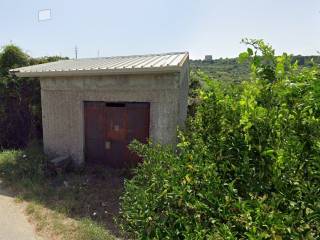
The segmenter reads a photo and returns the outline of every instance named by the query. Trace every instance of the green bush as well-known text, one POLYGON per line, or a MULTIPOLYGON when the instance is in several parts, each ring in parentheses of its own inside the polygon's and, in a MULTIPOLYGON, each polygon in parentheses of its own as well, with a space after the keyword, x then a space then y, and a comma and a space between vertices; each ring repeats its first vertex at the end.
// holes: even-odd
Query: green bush
POLYGON ((36 64, 44 63, 59 60, 64 58, 56 56, 37 58, 31 58, 18 47, 14 45, 6 45, 0 51, 0 149, 8 149, 26 147, 30 140, 36 139, 41 140, 42 136, 41 110, 40 93, 40 83, 38 79, 32 78, 19 78, 9 74, 9 70, 13 68, 36 64))
POLYGON ((0 178, 11 185, 28 185, 41 184, 45 180, 46 162, 46 157, 42 151, 42 147, 36 143, 33 143, 24 150, 6 150, 0 152, 0 178))
POLYGON ((178 146, 175 150, 151 143, 145 145, 135 142, 130 147, 145 160, 136 170, 136 175, 124 184, 126 190, 121 202, 121 213, 124 229, 139 239, 317 239, 320 235, 320 96, 320 72, 318 67, 302 68, 296 63, 293 64, 289 55, 275 56, 272 48, 260 40, 244 40, 249 46, 247 51, 239 56, 240 61, 249 61, 251 69, 251 80, 238 85, 234 84, 229 86, 213 80, 202 74, 202 79, 206 84, 206 88, 199 91, 200 102, 196 109, 195 116, 188 121, 188 131, 180 134, 178 146))

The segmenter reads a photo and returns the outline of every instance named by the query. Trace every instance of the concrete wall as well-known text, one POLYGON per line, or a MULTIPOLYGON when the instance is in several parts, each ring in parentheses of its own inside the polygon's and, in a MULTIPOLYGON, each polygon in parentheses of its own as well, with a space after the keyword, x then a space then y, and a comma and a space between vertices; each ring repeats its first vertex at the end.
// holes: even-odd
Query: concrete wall
POLYGON ((84 128, 83 101, 96 101, 115 102, 119 101, 128 102, 150 102, 150 138, 154 141, 164 144, 174 144, 176 141, 176 131, 177 125, 183 124, 186 114, 186 96, 188 89, 188 68, 187 64, 183 68, 182 73, 135 75, 99 76, 91 76, 44 78, 40 78, 41 86, 43 124, 43 137, 45 153, 52 157, 59 155, 70 155, 76 164, 82 164, 84 161, 84 128))

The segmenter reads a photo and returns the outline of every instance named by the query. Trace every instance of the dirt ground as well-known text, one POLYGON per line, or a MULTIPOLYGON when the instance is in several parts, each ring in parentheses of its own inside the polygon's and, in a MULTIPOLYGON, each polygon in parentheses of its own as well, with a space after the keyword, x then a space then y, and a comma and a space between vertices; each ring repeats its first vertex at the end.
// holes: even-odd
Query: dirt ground
POLYGON ((75 218, 84 218, 89 217, 93 220, 105 226, 110 233, 117 237, 121 237, 122 235, 116 221, 119 215, 119 203, 120 197, 124 190, 124 183, 125 179, 130 177, 127 171, 107 168, 100 166, 91 166, 86 168, 84 172, 80 174, 66 174, 63 181, 62 191, 68 195, 64 197, 59 194, 56 195, 56 201, 62 201, 62 205, 69 207, 68 212, 70 217, 75 218))

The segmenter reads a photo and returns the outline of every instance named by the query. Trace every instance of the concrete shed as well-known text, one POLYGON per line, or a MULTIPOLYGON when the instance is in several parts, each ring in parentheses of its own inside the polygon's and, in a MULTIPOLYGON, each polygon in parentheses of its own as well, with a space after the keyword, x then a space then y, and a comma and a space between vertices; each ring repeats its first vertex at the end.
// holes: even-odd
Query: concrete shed
POLYGON ((187 112, 188 83, 189 75, 189 58, 188 53, 173 53, 101 58, 65 60, 55 62, 24 67, 10 70, 14 74, 20 77, 39 77, 41 85, 42 116, 44 152, 51 157, 62 155, 67 155, 71 156, 75 164, 80 165, 86 162, 99 163, 114 167, 121 167, 136 163, 140 159, 128 150, 127 146, 134 138, 146 143, 148 138, 155 142, 166 144, 176 144, 176 130, 178 126, 183 127, 187 112))

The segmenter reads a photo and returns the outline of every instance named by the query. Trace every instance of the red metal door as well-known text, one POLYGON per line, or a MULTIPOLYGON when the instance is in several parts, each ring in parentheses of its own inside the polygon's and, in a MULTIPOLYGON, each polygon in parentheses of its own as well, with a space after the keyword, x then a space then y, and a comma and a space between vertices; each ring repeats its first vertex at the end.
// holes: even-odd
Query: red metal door
MULTIPOLYGON (((149 137, 149 104, 147 103, 128 103, 127 105, 128 117, 128 129, 127 144, 129 144, 135 139, 143 143, 147 143, 147 141, 149 137)), ((131 152, 127 147, 126 150, 126 156, 127 162, 126 160, 127 165, 135 165, 142 160, 139 158, 136 154, 131 152)))
POLYGON ((130 151, 127 146, 134 138, 145 143, 149 137, 149 103, 112 103, 90 102, 85 102, 85 122, 86 158, 89 162, 98 163, 102 163, 112 167, 119 168, 134 165, 140 160, 138 156, 130 151))
POLYGON ((119 168, 122 167, 125 160, 125 153, 126 143, 128 132, 128 126, 127 128, 128 118, 127 109, 125 104, 109 104, 107 103, 105 108, 106 112, 106 121, 105 142, 106 156, 105 154, 107 164, 113 167, 119 168))
POLYGON ((105 102, 84 102, 84 109, 85 131, 85 156, 87 160, 92 163, 104 163, 105 153, 104 141, 105 135, 104 137, 105 127, 105 102))

